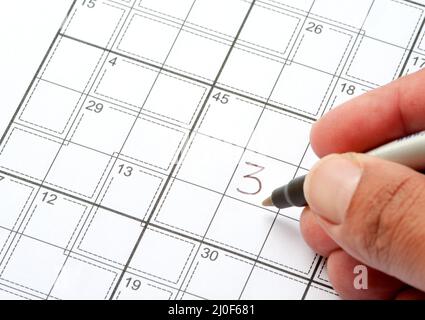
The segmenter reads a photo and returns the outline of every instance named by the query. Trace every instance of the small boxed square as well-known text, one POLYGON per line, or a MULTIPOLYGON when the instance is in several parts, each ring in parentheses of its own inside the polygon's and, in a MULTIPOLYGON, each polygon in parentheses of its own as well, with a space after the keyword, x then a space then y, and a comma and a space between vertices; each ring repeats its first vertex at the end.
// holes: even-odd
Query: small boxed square
POLYGON ((207 234, 206 238, 225 246, 235 249, 256 258, 259 253, 275 218, 275 214, 254 206, 244 203, 240 201, 225 197, 222 202, 215 216, 212 224, 207 234))
POLYGON ((188 15, 191 8, 193 4, 193 0, 141 0, 138 6, 141 8, 158 13, 161 13, 167 16, 175 17, 181 20, 185 20, 188 15))
POLYGON ((291 276, 288 276, 284 273, 280 273, 261 267, 255 267, 247 284, 241 298, 244 300, 301 300, 302 297, 307 287, 307 281, 301 280, 291 276))
POLYGON ((44 137, 38 134, 34 134, 28 131, 16 128, 13 128, 2 148, 0 152, 0 167, 4 169, 30 177, 37 180, 42 181, 47 173, 51 164, 54 160, 62 144, 49 138, 44 137))
POLYGON ((81 225, 82 219, 87 210, 87 205, 81 204, 61 196, 54 195, 44 190, 43 189, 39 195, 38 203, 33 209, 24 231, 24 234, 31 237, 66 249, 69 245, 72 237, 76 234, 77 228, 81 225))
POLYGON ((188 183, 177 180, 173 180, 172 184, 166 196, 160 205, 155 217, 155 221, 168 227, 191 234, 203 237, 216 211, 222 197, 221 195, 188 183))
POLYGON ((227 54, 230 49, 229 45, 220 42, 192 32, 182 31, 179 36, 166 62, 166 66, 170 67, 196 77, 207 80, 214 81, 224 61, 227 54))
POLYGON ((148 216, 162 188, 165 177, 139 168, 121 161, 118 161, 114 169, 112 176, 107 184, 107 188, 102 198, 102 206, 110 208, 134 217, 143 220, 148 216))
POLYGON ((88 45, 69 39, 62 37, 57 44, 53 52, 45 69, 42 74, 41 78, 68 88, 81 92, 83 92, 93 76, 94 72, 103 53, 103 51, 88 45))
POLYGON ((108 47, 122 20, 126 11, 125 9, 109 3, 103 2, 99 2, 93 7, 82 6, 72 14, 68 24, 65 28, 65 34, 74 38, 83 40, 89 43, 104 47, 108 47), (93 23, 94 20, 97 23, 93 23))
POLYGON ((46 179, 47 183, 82 196, 85 197, 92 198, 95 194, 100 184, 109 165, 111 158, 100 153, 92 150, 75 145, 71 144, 62 148, 53 165, 46 179))
POLYGON ((95 99, 88 99, 85 104, 83 112, 76 123, 71 135, 70 140, 75 143, 111 155, 120 151, 133 124, 136 118, 131 114, 116 108, 105 102, 100 102, 95 99), (92 110, 101 110, 95 108, 102 108, 101 112, 97 112, 92 110))
POLYGON ((215 31, 218 33, 234 37, 237 33, 249 9, 249 4, 250 3, 238 0, 197 0, 194 5, 187 20, 188 22, 205 28, 206 29, 215 31))
POLYGON ((31 291, 37 294, 48 295, 66 259, 63 249, 52 246, 39 241, 33 240, 22 235, 15 248, 10 254, 11 256, 1 273, 1 279, 7 281, 31 291))
MULTIPOLYGON (((29 203, 33 193, 34 193, 34 188, 23 184, 17 181, 4 178, 5 179, 0 179, 0 194, 5 196, 1 196, 0 207, 0 227, 2 227, 11 230, 16 230, 20 219, 25 209, 29 203)), ((2 245, 0 243, 0 251, 2 245)))
POLYGON ((201 106, 207 93, 207 88, 188 80, 165 73, 162 73, 158 78, 142 111, 148 111, 155 115, 158 115, 170 120, 173 120, 181 124, 190 125, 196 117, 197 112, 201 106))
POLYGON ((283 67, 283 63, 273 59, 264 57, 250 52, 246 50, 240 49, 235 47, 232 52, 219 80, 219 83, 232 89, 234 89, 255 97, 259 97, 264 99, 268 99, 283 67))
POLYGON ((307 245, 303 239, 300 230, 299 222, 279 215, 275 222, 261 254, 261 260, 262 260, 268 263, 274 263, 287 270, 293 272, 306 276, 308 276, 312 273, 314 266, 314 262, 317 261, 317 256, 307 245))
POLYGON ((310 287, 306 296, 306 300, 341 300, 337 293, 335 291, 325 287, 323 287, 319 285, 312 284, 310 287))
POLYGON ((183 277, 184 272, 188 264, 189 259, 194 251, 195 246, 193 243, 160 231, 148 228, 143 236, 139 246, 134 255, 129 268, 130 269, 141 272, 148 275, 171 283, 178 284, 183 277))
POLYGON ((102 259, 116 264, 121 266, 126 264, 139 236, 143 229, 140 223, 138 222, 103 209, 98 209, 90 220, 88 226, 82 234, 82 238, 79 242, 78 249, 86 254, 92 255, 97 259, 102 259))
POLYGON ((129 23, 118 45, 118 50, 162 64, 165 60, 171 49, 176 38, 179 33, 180 27, 169 22, 167 23, 144 16, 138 14, 134 14, 129 23))
POLYGON ((366 32, 367 36, 393 44, 405 48, 407 48, 413 40, 413 36, 421 21, 425 10, 406 2, 398 1, 384 1, 374 1, 363 28, 366 32), (398 23, 395 21, 403 21, 402 23, 398 23))
POLYGON ((140 109, 144 104, 155 81, 158 75, 157 71, 134 63, 123 59, 117 61, 116 65, 111 68, 105 69, 99 82, 95 90, 95 94, 113 101, 126 104, 140 109))
MULTIPOLYGON (((246 151, 227 191, 227 195, 240 200, 259 206, 263 200, 270 196, 274 189, 286 182, 291 181, 294 177, 297 167, 250 151, 246 151)), ((267 208, 273 210, 275 208, 267 208)))
POLYGON ((81 97, 80 93, 40 80, 33 89, 32 93, 26 102, 19 118, 19 120, 36 126, 43 129, 59 134, 63 134, 77 108, 81 97))
POLYGON ((185 291, 205 298, 211 300, 238 300, 240 295, 252 269, 253 265, 246 261, 235 257, 222 251, 207 247, 208 246, 202 246, 199 252, 199 256, 197 261, 189 272, 188 281, 185 286, 185 291))
MULTIPOLYGON (((348 52, 354 36, 344 31, 325 26, 320 34, 316 34, 315 32, 304 32, 294 57, 293 58, 294 62, 302 64, 331 74, 337 74, 343 65, 344 58, 346 58, 348 52), (328 45, 323 45, 325 43, 328 45)), ((316 25, 317 21, 311 20, 307 24, 311 24, 316 25)))
POLYGON ((239 42, 258 50, 263 51, 265 50, 284 58, 296 37, 296 31, 299 29, 301 18, 285 11, 279 11, 275 8, 271 8, 258 4, 254 6, 254 7, 241 33, 239 42))
POLYGON ((382 86, 396 79, 401 68, 403 59, 405 55, 405 50, 395 46, 379 41, 364 37, 359 45, 356 55, 353 58, 347 71, 347 76, 377 86, 382 86))
POLYGON ((166 125, 159 122, 155 122, 144 118, 140 118, 135 125, 122 151, 122 156, 141 163, 149 165, 158 169, 168 171, 173 163, 184 140, 186 134, 178 129, 170 125, 166 125))
POLYGON ((300 118, 270 109, 266 109, 256 129, 248 147, 249 150, 255 151, 289 163, 298 166, 309 143, 309 139, 311 124, 300 118), (275 148, 275 142, 278 136, 280 148, 275 148))
POLYGON ((318 71, 311 68, 299 65, 294 63, 289 66, 286 66, 281 75, 274 90, 270 100, 286 107, 312 115, 317 115, 319 111, 324 105, 333 80, 333 75, 318 71), (308 88, 308 94, 306 94, 306 88, 308 88))
POLYGON ((182 165, 177 175, 178 179, 184 180, 221 193, 224 192, 238 164, 240 158, 243 152, 243 149, 231 145, 202 135, 197 135, 191 144, 182 162, 182 165))
MULTIPOLYGON (((355 28, 361 28, 371 6, 374 1, 364 0, 346 0, 342 1, 326 0, 321 0, 315 2, 311 10, 311 16, 317 16, 320 18, 326 18, 332 21, 336 21, 348 26, 355 28)), ((385 11, 380 13, 384 16, 385 11)))
POLYGON ((117 271, 113 271, 106 268, 98 266, 89 262, 84 261, 71 256, 67 260, 57 280, 54 285, 51 295, 57 298, 65 300, 104 300, 108 299, 113 288, 113 285, 118 275, 117 271))
MULTIPOLYGON (((263 107, 254 103, 243 100, 235 96, 232 96, 229 103, 225 104, 212 100, 202 121, 199 131, 204 134, 242 147, 245 147, 260 117, 263 107), (235 124, 237 121, 237 130, 235 130, 235 124)), ((212 95, 220 94, 220 91, 215 91, 212 95)))
POLYGON ((150 281, 146 279, 138 277, 128 273, 124 275, 124 279, 121 283, 120 287, 117 292, 116 296, 116 300, 171 300, 175 294, 175 290, 171 289, 171 288, 155 282, 150 281))

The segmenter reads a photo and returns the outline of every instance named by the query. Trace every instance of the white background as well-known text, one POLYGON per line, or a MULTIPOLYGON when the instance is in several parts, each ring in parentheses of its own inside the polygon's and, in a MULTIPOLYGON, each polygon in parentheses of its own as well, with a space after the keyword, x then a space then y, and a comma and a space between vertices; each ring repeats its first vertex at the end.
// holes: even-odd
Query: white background
POLYGON ((0 92, 0 133, 3 133, 25 92, 64 18, 72 2, 71 0, 28 0, 12 1, 0 0, 0 92))

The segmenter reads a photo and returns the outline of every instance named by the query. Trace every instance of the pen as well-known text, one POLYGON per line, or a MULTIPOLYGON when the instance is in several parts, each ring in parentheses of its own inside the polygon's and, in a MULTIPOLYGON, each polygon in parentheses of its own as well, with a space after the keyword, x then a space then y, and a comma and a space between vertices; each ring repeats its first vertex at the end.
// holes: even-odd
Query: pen
MULTIPOLYGON (((425 169, 425 131, 423 131, 397 140, 396 140, 368 152, 366 154, 371 155, 386 160, 398 163, 409 167, 416 170, 425 169)), ((263 206, 274 206, 280 209, 292 207, 303 207, 308 205, 304 193, 304 184, 306 176, 302 176, 293 180, 288 184, 273 191, 270 197, 263 201, 263 206)))

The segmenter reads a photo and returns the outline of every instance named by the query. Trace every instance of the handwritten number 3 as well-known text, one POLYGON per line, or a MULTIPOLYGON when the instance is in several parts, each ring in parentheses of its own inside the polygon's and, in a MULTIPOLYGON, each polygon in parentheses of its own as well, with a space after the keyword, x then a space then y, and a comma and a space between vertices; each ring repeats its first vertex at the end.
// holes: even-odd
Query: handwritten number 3
POLYGON ((260 193, 262 189, 262 184, 261 180, 258 177, 254 176, 258 174, 261 172, 266 168, 264 167, 250 162, 246 162, 245 164, 252 167, 256 168, 256 171, 250 174, 244 176, 243 178, 248 179, 255 180, 258 185, 258 187, 255 192, 251 192, 245 191, 239 188, 237 188, 237 191, 243 194, 248 195, 256 195, 260 193))

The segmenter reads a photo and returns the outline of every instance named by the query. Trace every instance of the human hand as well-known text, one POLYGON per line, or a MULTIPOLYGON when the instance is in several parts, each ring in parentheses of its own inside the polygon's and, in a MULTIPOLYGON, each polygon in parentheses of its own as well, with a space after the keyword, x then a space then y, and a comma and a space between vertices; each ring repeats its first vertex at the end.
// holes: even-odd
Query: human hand
POLYGON ((425 299, 425 176, 407 167, 361 154, 348 152, 364 152, 393 140, 425 129, 425 71, 421 71, 359 97, 330 112, 314 125, 311 136, 312 146, 318 156, 324 157, 312 170, 306 180, 304 189, 310 207, 305 209, 301 218, 301 229, 306 242, 318 253, 329 258, 327 264, 330 281, 342 298, 351 299, 425 299), (368 281, 367 290, 358 290, 354 285, 355 274, 354 270, 357 265, 367 265, 368 281))

